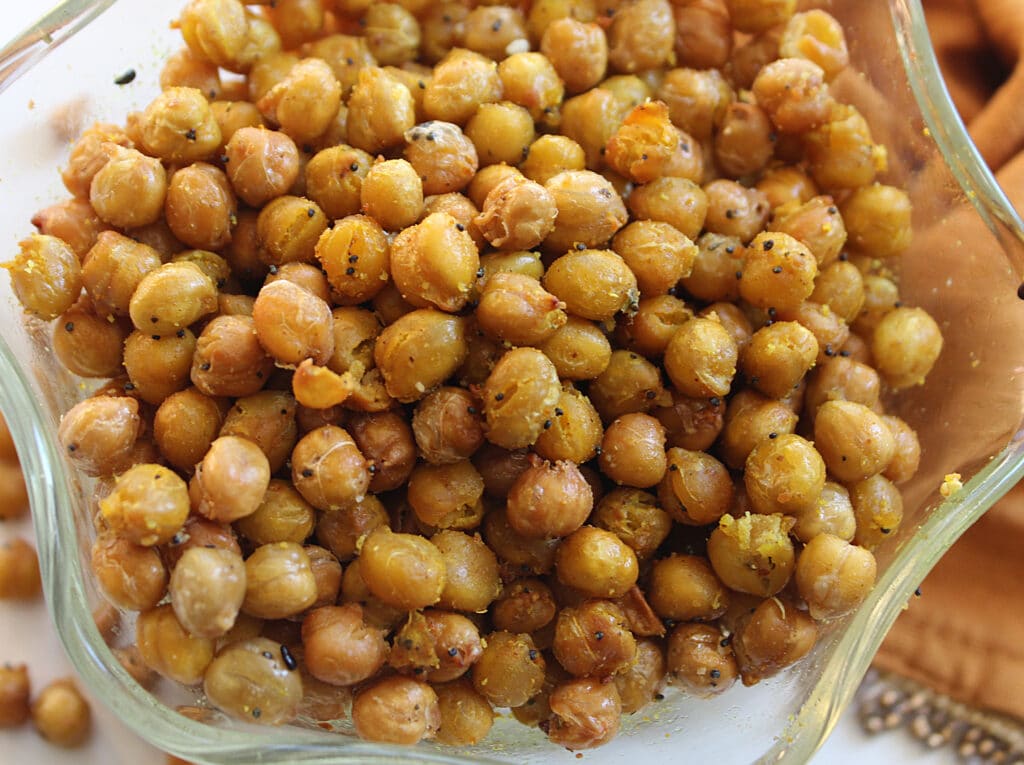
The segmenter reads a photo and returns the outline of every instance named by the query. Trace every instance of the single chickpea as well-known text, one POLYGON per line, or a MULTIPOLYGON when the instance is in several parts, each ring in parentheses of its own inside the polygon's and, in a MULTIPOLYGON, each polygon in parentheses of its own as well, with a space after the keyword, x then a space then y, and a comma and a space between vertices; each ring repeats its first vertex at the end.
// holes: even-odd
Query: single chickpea
POLYGON ((42 737, 51 743, 64 748, 77 748, 85 742, 91 731, 91 710, 88 702, 71 679, 61 679, 51 683, 41 690, 31 706, 31 716, 34 725, 42 737))

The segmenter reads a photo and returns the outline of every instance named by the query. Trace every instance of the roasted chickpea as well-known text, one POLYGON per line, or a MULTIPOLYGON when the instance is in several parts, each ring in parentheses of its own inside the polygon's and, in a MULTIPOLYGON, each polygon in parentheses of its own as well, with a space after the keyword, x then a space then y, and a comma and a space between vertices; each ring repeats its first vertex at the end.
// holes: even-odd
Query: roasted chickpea
POLYGON ((302 681, 284 646, 266 638, 258 637, 229 643, 210 664, 203 683, 203 690, 210 702, 219 710, 237 719, 271 725, 278 725, 289 721, 297 715, 302 696, 302 681))
POLYGON ((327 129, 338 112, 341 101, 341 86, 327 62, 317 58, 307 58, 300 61, 293 66, 284 78, 275 84, 258 100, 257 105, 264 116, 279 126, 282 131, 299 143, 313 140, 327 129))
POLYGON ((806 247, 788 234, 766 231, 757 235, 747 248, 739 284, 740 297, 762 309, 792 310, 811 295, 817 270, 817 261, 806 247))
POLYGON ((523 574, 542 574, 551 572, 554 568, 556 551, 559 546, 559 539, 532 539, 521 535, 512 528, 507 519, 504 507, 491 509, 485 515, 482 527, 484 539, 502 563, 523 574))
POLYGON ((271 479, 261 503, 253 513, 235 521, 235 529, 256 546, 284 541, 302 543, 311 535, 316 521, 315 511, 288 482, 278 479, 271 479))
POLYGON ((12 289, 25 311, 46 320, 52 319, 71 308, 82 290, 84 273, 77 255, 65 242, 53 236, 33 234, 19 244, 20 251, 14 260, 1 265, 10 272, 12 289))
MULTIPOLYGON (((577 171, 566 171, 552 177, 545 183, 545 188, 553 197, 557 211, 554 227, 544 241, 545 250, 554 253, 563 253, 581 244, 586 248, 602 247, 627 221, 628 217, 622 198, 609 181, 599 174, 587 170, 577 171)), ((606 277, 612 266, 607 265, 596 274, 606 277)), ((589 250, 593 253, 605 253, 602 257, 613 254, 602 250, 589 250)))
POLYGON ((721 454, 726 464, 736 470, 741 469, 750 453, 756 445, 766 439, 774 439, 781 435, 794 433, 798 419, 797 414, 782 401, 767 398, 749 388, 735 395, 730 401, 724 417, 724 425, 719 443, 721 454))
POLYGON ((433 77, 427 84, 424 95, 423 107, 429 118, 464 125, 482 104, 500 101, 502 86, 495 62, 475 52, 456 47, 437 64, 433 77))
POLYGON ((747 188, 736 182, 725 179, 717 179, 703 187, 709 203, 704 224, 706 229, 711 232, 748 241, 764 228, 770 214, 770 210, 766 196, 755 188, 747 188))
POLYGON ((818 407, 814 422, 815 441, 829 471, 840 481, 850 484, 880 473, 891 461, 895 452, 895 442, 889 428, 879 416, 866 406, 852 401, 832 400, 825 402, 818 407))
POLYGON ((785 397, 801 380, 806 373, 815 363, 818 353, 818 343, 811 331, 795 321, 776 321, 769 326, 763 327, 753 334, 749 343, 744 349, 739 361, 739 367, 751 385, 765 395, 775 398, 785 397))
POLYGON ((540 348, 551 361, 560 377, 569 380, 589 380, 598 377, 608 368, 612 355, 612 348, 606 336, 593 322, 574 316, 569 316, 566 323, 540 344, 540 348))
POLYGON ((728 511, 732 503, 735 492, 731 477, 725 466, 714 457, 704 452, 694 451, 673 447, 667 451, 667 468, 658 490, 658 494, 661 505, 676 521, 689 525, 704 525, 715 522, 728 511))
POLYGON ((807 654, 817 641, 818 629, 813 619, 806 613, 798 609, 792 601, 775 598, 770 598, 761 602, 734 632, 733 645, 742 680, 745 685, 752 685, 794 663, 807 654))
POLYGON ((607 678, 630 665, 636 659, 636 643, 621 609, 609 601, 599 600, 589 600, 576 607, 564 608, 558 615, 552 647, 553 652, 560 665, 573 675, 607 678))
POLYGON ((93 544, 91 554, 91 569, 103 594, 113 605, 126 610, 143 611, 154 607, 163 599, 167 589, 168 573, 158 552, 151 547, 143 547, 115 534, 100 534, 93 544))
POLYGON ((468 529, 477 527, 483 515, 482 497, 484 489, 483 479, 468 460, 460 460, 455 462, 437 465, 431 464, 419 464, 410 474, 407 489, 407 500, 419 520, 428 526, 441 529, 468 529))
POLYGON ((216 400, 203 394, 193 387, 167 396, 160 405, 154 418, 153 435, 161 454, 173 467, 184 472, 190 471, 200 462, 220 430, 223 414, 216 400))
POLYGON ((689 555, 674 554, 655 562, 651 570, 647 593, 651 606, 660 617, 676 621, 711 621, 724 614, 729 604, 728 590, 716 575, 707 560, 701 557, 689 555))
POLYGON ((611 532, 591 526, 583 526, 564 539, 556 554, 556 564, 558 580, 590 596, 612 598, 619 597, 637 582, 638 566, 636 555, 632 549, 611 532))
MULTIPOLYGON (((773 127, 765 111, 755 104, 734 101, 726 107, 715 134, 713 150, 717 166, 729 177, 738 178, 754 174, 762 170, 773 157, 776 138, 773 127)), ((766 195, 761 200, 770 205, 770 201, 766 195)))
POLYGON ((497 596, 501 588, 498 563, 495 554, 476 536, 452 530, 444 530, 431 537, 431 543, 441 552, 445 567, 445 583, 438 603, 440 607, 475 613, 483 613, 497 596))
POLYGON ((377 527, 364 541, 360 554, 360 573, 371 593, 388 605, 408 610, 432 605, 440 599, 446 581, 444 557, 435 545, 428 540, 412 534, 394 533, 385 527, 377 527))
POLYGON ((728 10, 723 0, 690 0, 692 1, 674 5, 673 10, 675 25, 675 52, 680 64, 701 69, 723 67, 729 59, 733 43, 733 32, 728 10))
POLYGON ((665 351, 664 361, 667 374, 677 389, 686 395, 697 397, 723 396, 728 393, 735 373, 739 347, 720 321, 709 318, 695 318, 684 323, 672 337, 665 351))
POLYGON ((64 185, 77 199, 88 200, 92 181, 95 175, 108 161, 106 144, 113 144, 132 149, 132 142, 123 129, 115 125, 104 123, 96 123, 84 131, 71 146, 67 166, 60 172, 64 185))
POLYGON ((129 305, 129 312, 136 329, 156 335, 170 335, 192 324, 202 317, 217 309, 217 290, 213 281, 196 265, 190 262, 171 262, 161 266, 143 276, 132 295, 129 305))
POLYGON ((30 600, 38 597, 41 591, 41 580, 37 552, 24 538, 16 537, 0 544, 0 599, 30 600))
POLYGON ((542 580, 534 578, 526 578, 517 580, 506 586, 492 608, 492 618, 496 629, 517 633, 532 633, 542 629, 553 621, 557 611, 557 606, 550 589, 542 580))
POLYGON ((781 591, 790 579, 794 566, 794 549, 788 533, 794 523, 793 518, 779 514, 767 515, 749 513, 737 518, 727 514, 723 516, 708 540, 708 556, 715 573, 722 582, 731 589, 765 597, 769 597, 781 591))
POLYGON ((569 383, 563 383, 562 392, 559 398, 550 427, 545 427, 533 446, 538 455, 550 461, 566 460, 580 464, 587 461, 599 451, 603 434, 600 416, 589 399, 569 383))
POLYGON ((667 537, 671 527, 671 519, 667 513, 659 507, 656 498, 651 494, 636 489, 620 488, 611 491, 600 500, 591 518, 594 525, 612 532, 633 549, 640 561, 649 558, 667 537))
POLYGON ((642 488, 656 485, 662 478, 667 467, 665 452, 665 428, 655 417, 641 413, 629 413, 616 418, 604 432, 598 463, 603 474, 618 484, 642 488))
POLYGON ((91 729, 91 711, 88 703, 71 679, 61 679, 51 683, 41 690, 31 706, 31 715, 33 724, 42 737, 51 743, 64 748, 75 748, 81 746, 89 736, 91 729))
POLYGON ((283 365, 296 365, 306 359, 312 359, 314 363, 323 365, 331 358, 334 348, 333 319, 330 308, 326 301, 291 281, 279 280, 265 284, 257 296, 253 308, 253 322, 258 341, 277 363, 283 365))
POLYGON ((387 654, 387 645, 381 632, 365 623, 362 608, 358 603, 348 603, 343 605, 318 608, 308 613, 302 623, 302 640, 306 667, 315 678, 333 685, 350 686, 373 677, 384 664, 387 654))
POLYGON ((104 520, 113 531, 137 544, 149 547, 167 542, 181 529, 189 512, 188 488, 184 481, 172 471, 159 465, 149 464, 138 464, 118 476, 110 494, 99 502, 104 520))
POLYGON ((711 696, 728 689, 735 681, 739 674, 736 660, 729 642, 725 640, 719 628, 713 625, 693 624, 680 624, 669 635, 666 660, 667 670, 675 684, 682 686, 685 690, 703 696, 711 696))
POLYGON ((903 519, 903 505, 902 494, 889 479, 881 475, 876 475, 849 486, 851 501, 856 522, 856 532, 852 542, 869 550, 877 549, 900 525, 903 519))
POLYGON ((124 344, 124 367, 135 395, 149 403, 158 405, 166 398, 188 386, 191 367, 197 339, 189 330, 179 329, 175 333, 163 336, 145 334, 137 330, 129 335, 124 344))
POLYGON ((370 482, 369 465, 350 434, 345 430, 334 425, 325 425, 306 434, 298 442, 291 454, 292 478, 295 487, 311 505, 323 511, 339 511, 363 500, 370 482))
POLYGON ((356 695, 353 702, 352 717, 357 734, 367 740, 412 745, 423 739, 434 738, 441 724, 441 713, 436 693, 425 683, 401 676, 390 676, 362 688, 356 695))
POLYGON ((191 634, 198 637, 214 638, 225 634, 232 628, 246 594, 246 567, 239 553, 223 549, 194 547, 185 551, 175 566, 168 587, 173 608, 180 624, 191 634))
POLYGON ((494 367, 483 387, 483 409, 487 422, 487 440, 506 449, 524 448, 534 443, 542 431, 544 423, 553 416, 561 391, 557 373, 551 361, 540 351, 530 348, 516 348, 505 354, 494 367))
POLYGON ((317 587, 309 557, 301 545, 291 542, 278 542, 260 546, 245 560, 243 581, 246 587, 241 609, 244 613, 264 619, 281 619, 299 614, 315 603, 317 596, 317 587))
POLYGON ((543 538, 564 537, 578 529, 589 516, 593 506, 593 495, 589 485, 575 463, 562 461, 554 464, 538 461, 520 474, 510 490, 507 503, 507 522, 519 533, 530 538, 543 538))
POLYGON ((221 144, 221 132, 218 124, 203 93, 195 88, 173 87, 163 91, 142 113, 139 128, 140 137, 146 153, 170 163, 187 163, 205 160, 214 154, 221 144))
POLYGON ((850 612, 862 602, 875 582, 876 566, 875 559, 871 552, 830 534, 823 533, 808 542, 798 557, 795 573, 795 582, 801 597, 807 602, 810 615, 817 620, 836 618, 850 612))
POLYGON ((254 207, 259 207, 274 198, 285 194, 297 180, 299 172, 299 155, 294 141, 285 133, 264 128, 247 126, 239 129, 231 136, 226 146, 227 172, 235 193, 245 202, 254 207))
POLYGON ((32 216, 31 223, 44 235, 55 236, 63 241, 81 258, 93 246, 99 233, 107 228, 93 209, 90 203, 84 199, 70 198, 38 211, 32 216))
POLYGON ((547 732, 548 738, 554 743, 572 750, 588 749, 602 745, 612 739, 619 730, 621 711, 621 700, 615 683, 607 683, 591 678, 580 678, 565 681, 554 688, 548 700, 552 715, 547 732))
POLYGON ((433 686, 438 698, 440 714, 440 725, 435 738, 440 743, 451 746, 466 746, 480 743, 491 729, 495 715, 490 704, 484 696, 476 691, 467 680, 433 686))
POLYGON ((421 177, 410 163, 403 159, 381 161, 373 164, 363 181, 360 189, 361 209, 370 217, 377 221, 384 230, 399 231, 419 220, 423 206, 423 191, 421 177))
POLYGON ((167 678, 184 685, 194 686, 203 681, 204 675, 214 656, 214 640, 191 635, 179 622, 173 610, 172 605, 168 603, 140 613, 136 621, 135 631, 136 643, 142 661, 152 670, 167 678))
POLYGON ((487 635, 483 652, 472 668, 472 677, 474 688, 495 706, 520 706, 539 693, 544 679, 545 661, 529 635, 498 631, 487 635))
POLYGON ((477 247, 463 225, 446 213, 434 213, 426 217, 423 221, 400 232, 393 240, 390 260, 392 276, 403 297, 417 307, 435 307, 448 312, 457 312, 467 301, 480 263, 477 247))
POLYGON ((753 93, 759 105, 765 110, 775 126, 781 131, 801 133, 824 123, 829 119, 834 100, 825 83, 825 72, 812 61, 797 58, 783 59, 772 62, 763 67, 753 82, 753 93))
POLYGON ((780 434, 777 438, 764 440, 755 445, 745 462, 744 481, 747 493, 753 507, 758 513, 779 513, 796 514, 812 505, 817 501, 825 480, 825 462, 813 444, 800 436, 793 434, 780 434))
POLYGON ((259 245, 259 256, 266 264, 278 266, 295 261, 311 263, 314 259, 317 242, 328 226, 328 219, 316 203, 303 197, 284 195, 274 199, 260 210, 257 220, 256 232, 259 245))
POLYGON ((892 416, 883 416, 882 421, 889 429, 893 437, 895 446, 893 458, 883 470, 883 475, 894 483, 898 484, 910 480, 917 471, 921 455, 921 446, 916 433, 907 422, 898 417, 892 416))
MULTIPOLYGON (((804 153, 812 176, 817 184, 829 192, 865 187, 872 183, 877 173, 884 171, 887 165, 885 148, 874 143, 866 120, 854 106, 836 104, 832 107, 828 121, 809 131, 803 139, 804 153)), ((904 214, 909 214, 908 209, 893 211, 894 223, 898 223, 904 214)))
POLYGON ((374 351, 374 358, 383 375, 388 394, 403 402, 411 402, 419 399, 449 378, 462 363, 468 351, 465 332, 465 319, 432 309, 420 309, 402 316, 386 327, 377 340, 374 351))
POLYGON ((23 664, 14 665, 6 663, 0 667, 0 728, 7 728, 16 727, 27 721, 30 715, 30 684, 27 666, 23 664))
POLYGON ((221 522, 231 522, 252 514, 260 506, 270 481, 270 468, 268 459, 259 446, 246 438, 227 434, 215 440, 197 467, 190 489, 196 511, 208 519, 221 522))
POLYGON ((894 308, 880 320, 875 328, 871 343, 871 352, 879 372, 893 389, 902 389, 922 384, 926 376, 931 370, 942 351, 943 339, 940 328, 934 319, 923 309, 902 306, 894 308))
POLYGON ((89 193, 89 201, 96 213, 103 221, 123 229, 143 226, 156 222, 164 210, 164 201, 167 191, 167 174, 160 160, 146 156, 137 150, 124 148, 114 144, 106 144, 105 149, 109 159, 93 176, 89 193))

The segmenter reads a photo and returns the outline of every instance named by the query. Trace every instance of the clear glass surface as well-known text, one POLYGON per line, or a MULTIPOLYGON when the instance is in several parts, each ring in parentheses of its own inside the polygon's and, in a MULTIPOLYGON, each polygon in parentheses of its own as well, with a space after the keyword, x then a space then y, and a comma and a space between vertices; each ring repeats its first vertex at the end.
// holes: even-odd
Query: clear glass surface
MULTIPOLYGON (((949 546, 1024 473, 1021 425, 1024 361, 1024 303, 1017 295, 1024 271, 1024 229, 970 144, 941 83, 918 0, 834 0, 822 4, 846 25, 854 65, 834 83, 839 96, 865 112, 876 139, 889 147, 889 171, 881 180, 908 188, 914 203, 915 242, 902 260, 901 291, 907 303, 925 307, 941 323, 947 345, 927 384, 905 393, 892 409, 918 429, 924 450, 920 472, 904 489, 906 521, 879 552, 880 581, 861 609, 837 625, 798 668, 751 688, 737 687, 710 702, 673 694, 624 721, 623 732, 610 746, 585 754, 590 763, 617 762, 641 756, 660 763, 677 756, 723 763, 805 762, 825 738, 851 696, 887 630, 922 578, 949 546), (938 490, 945 473, 962 474, 965 488, 945 501, 938 490)), ((499 719, 485 746, 461 750, 425 745, 412 749, 372 745, 301 723, 278 729, 236 723, 212 711, 202 723, 176 713, 175 704, 196 702, 198 696, 163 682, 145 691, 115 661, 110 647, 129 643, 133 630, 127 618, 104 639, 91 616, 101 601, 86 567, 92 534, 90 485, 69 471, 53 437, 61 413, 85 393, 81 383, 60 369, 49 348, 49 326, 23 318, 4 278, 0 282, 0 405, 7 415, 27 474, 47 599, 64 646, 88 686, 137 733, 163 749, 201 763, 302 762, 575 762, 575 755, 556 748, 506 716, 499 719)), ((66 196, 58 174, 73 134, 97 119, 119 121, 155 96, 160 62, 181 44, 168 25, 184 0, 123 0, 93 19, 110 2, 65 3, 67 13, 30 32, 0 53, 0 77, 23 72, 22 78, 0 83, 0 133, 5 151, 0 154, 0 238, 8 254, 31 229, 33 212, 66 196), (116 86, 114 79, 130 67, 139 75, 130 85, 116 86)))

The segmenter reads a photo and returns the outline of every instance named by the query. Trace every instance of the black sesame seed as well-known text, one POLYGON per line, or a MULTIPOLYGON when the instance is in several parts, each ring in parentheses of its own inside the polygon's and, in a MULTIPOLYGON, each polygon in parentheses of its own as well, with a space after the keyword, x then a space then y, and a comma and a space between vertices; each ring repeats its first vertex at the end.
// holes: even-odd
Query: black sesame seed
POLYGON ((491 27, 492 31, 497 32, 501 29, 502 21, 499 19, 494 21, 491 27))
POLYGON ((315 217, 316 213, 316 211, 314 208, 310 207, 311 208, 307 208, 307 215, 310 219, 311 218, 315 217))
POLYGON ((846 350, 839 351, 839 355, 845 358, 847 358, 851 356, 850 352, 846 350))
POLYGON ((768 435, 769 440, 770 439, 774 439, 778 437, 778 433, 774 432, 770 432, 768 435))
POLYGON ((70 333, 74 331, 74 323, 69 321, 64 326, 65 331, 70 333))
POLYGON ((577 242, 574 246, 577 251, 582 251, 586 250, 586 246, 585 244, 581 242, 577 242))
POLYGON ((599 641, 603 640, 604 636, 604 635, 603 631, 596 631, 595 634, 595 638, 598 642, 599 641))
POLYGON ((66 447, 69 453, 73 453, 78 449, 77 444, 70 444, 66 447))
POLYGON ((254 708, 252 711, 252 715, 254 719, 259 719, 261 715, 261 710, 258 708, 254 708))
POLYGON ((727 209, 725 212, 725 217, 730 220, 737 217, 738 212, 734 209, 727 209))
POLYGON ((679 469, 677 464, 673 463, 669 465, 668 470, 671 472, 675 472, 679 469))
POLYGON ((739 280, 742 278, 742 272, 740 271, 736 271, 735 273, 735 277, 738 281, 739 280))
POLYGON ((544 421, 543 426, 544 430, 550 429, 552 425, 552 421, 549 419, 544 421))
POLYGON ((122 86, 131 83, 136 77, 136 71, 133 69, 128 69, 122 74, 116 77, 114 81, 116 85, 122 86))
POLYGON ((557 407, 555 409, 555 415, 557 416, 561 416, 565 413, 564 412, 561 408, 557 407))
POLYGON ((161 338, 161 336, 156 334, 152 335, 151 334, 151 339, 155 341, 159 341, 161 338))
POLYGON ((209 362, 205 362, 200 365, 201 372, 202 371, 207 371, 211 368, 211 364, 209 362))
POLYGON ((350 171, 355 172, 359 170, 359 164, 354 162, 350 164, 349 169, 350 171))
POLYGON ((456 223, 456 229, 461 232, 466 230, 464 224, 460 223, 456 223))
POLYGON ((914 592, 915 597, 921 597, 922 593, 921 587, 917 587, 914 592))
POLYGON ((712 679, 718 679, 722 676, 720 670, 716 669, 712 669, 709 674, 712 679))
POLYGON ((483 277, 485 274, 485 270, 483 267, 479 267, 475 275, 479 278, 483 277))
POLYGON ((720 406, 721 402, 720 398, 716 396, 717 397, 711 397, 709 400, 709 404, 710 402, 711 406, 716 407, 720 406))
POLYGON ((376 473, 378 469, 376 465, 372 464, 371 463, 368 467, 368 472, 372 475, 376 473))
POLYGON ((196 140, 196 131, 192 128, 190 128, 186 131, 185 136, 187 140, 192 141, 196 140))
POLYGON ((505 398, 504 393, 503 393, 498 392, 495 396, 495 400, 497 401, 501 401, 505 398))
POLYGON ((302 470, 302 476, 306 478, 309 478, 313 476, 314 472, 312 469, 307 468, 302 470))
POLYGON ((268 651, 265 651, 261 653, 263 657, 269 660, 271 660, 274 658, 272 653, 268 651))
POLYGON ((772 272, 776 274, 782 273, 783 269, 782 266, 777 265, 772 268, 772 272))
POLYGON ((477 411, 475 407, 471 406, 467 406, 467 413, 471 415, 476 415, 477 411))
POLYGON ((769 251, 773 248, 774 244, 774 240, 765 240, 763 243, 763 248, 765 251, 769 251))
POLYGON ((720 646, 723 647, 728 647, 731 643, 731 637, 724 637, 720 642, 720 646))
POLYGON ((528 656, 529 654, 529 659, 532 661, 536 660, 538 656, 538 651, 535 649, 529 649, 528 656))
POLYGON ((345 271, 346 275, 354 275, 355 273, 355 268, 350 266, 348 267, 347 267, 345 271))
POLYGON ((297 662, 287 646, 282 645, 280 651, 284 663, 289 671, 293 671, 297 669, 297 662))
POLYGON ((449 656, 454 657, 458 655, 458 648, 457 648, 453 646, 448 649, 448 652, 449 656))
POLYGON ((358 256, 356 255, 353 255, 349 256, 348 261, 350 263, 354 263, 358 262, 358 256))

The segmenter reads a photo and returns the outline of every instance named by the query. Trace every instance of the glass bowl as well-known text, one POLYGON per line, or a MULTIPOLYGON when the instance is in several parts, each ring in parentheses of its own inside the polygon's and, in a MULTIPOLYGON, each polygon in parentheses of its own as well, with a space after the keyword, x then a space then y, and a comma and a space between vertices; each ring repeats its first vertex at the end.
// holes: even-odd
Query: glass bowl
MULTIPOLYGON (((946 348, 926 385, 907 391, 893 410, 918 429, 924 453, 917 477, 904 487, 906 522, 879 551, 879 582, 861 608, 830 631, 806 660, 788 672, 750 688, 736 687, 710 702, 672 694, 626 720, 616 741, 586 756, 595 763, 681 755, 722 763, 807 761, 828 734, 868 666, 885 633, 922 578, 948 547, 1024 473, 1024 440, 1021 433, 1024 360, 1024 293, 1018 293, 1024 271, 1024 228, 971 145, 942 85, 918 0, 833 0, 822 4, 846 25, 853 65, 833 86, 842 100, 856 104, 868 118, 876 140, 888 146, 889 169, 883 181, 907 187, 914 203, 915 243, 902 259, 902 294, 909 304, 923 306, 941 323, 946 348), (945 500, 939 493, 944 474, 961 473, 965 488, 945 500)), ((49 327, 23 317, 4 278, 0 284, 0 407, 6 413, 27 474, 46 597, 64 647, 89 688, 139 735, 166 751, 202 763, 295 762, 571 762, 575 757, 504 716, 483 746, 456 751, 425 744, 412 749, 373 745, 299 724, 277 730, 234 722, 212 712, 200 723, 175 712, 175 705, 196 703, 198 697, 164 683, 145 691, 115 660, 111 647, 125 644, 133 631, 127 622, 100 636, 92 613, 103 601, 86 572, 92 532, 90 486, 70 472, 54 440, 59 414, 84 394, 81 382, 59 369, 49 349, 49 327)), ((0 54, 0 141, 0 193, 3 199, 0 238, 9 254, 29 231, 33 212, 66 196, 56 172, 66 157, 70 137, 97 118, 117 122, 155 96, 160 62, 181 44, 167 22, 176 16, 184 0, 127 1, 68 2, 0 54), (129 68, 138 76, 128 85, 114 83, 129 68)))

